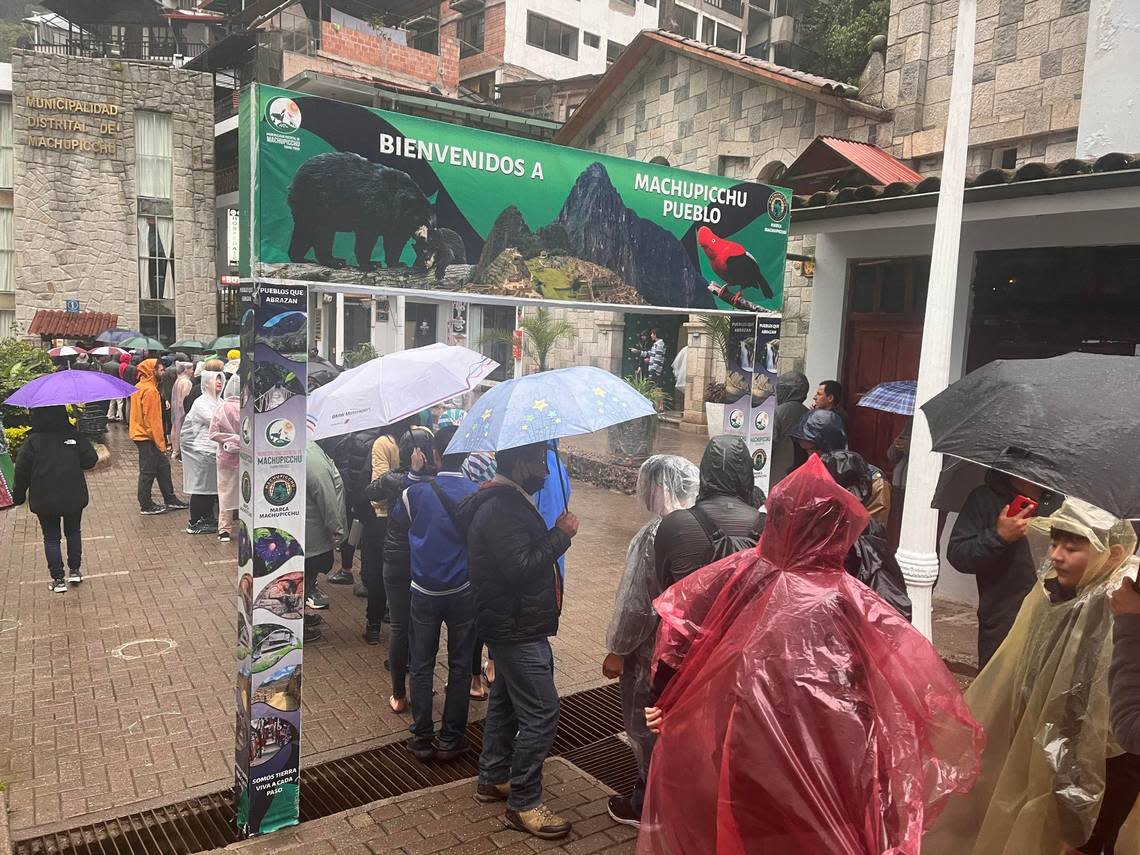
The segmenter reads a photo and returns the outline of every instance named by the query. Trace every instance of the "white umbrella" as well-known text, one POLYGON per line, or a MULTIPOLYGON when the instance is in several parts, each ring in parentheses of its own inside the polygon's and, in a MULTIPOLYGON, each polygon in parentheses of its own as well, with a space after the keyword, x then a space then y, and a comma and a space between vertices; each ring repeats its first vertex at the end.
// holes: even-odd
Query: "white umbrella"
POLYGON ((391 424, 474 388, 497 367, 498 363, 467 348, 438 343, 380 357, 348 370, 309 394, 307 422, 309 438, 317 440, 391 424))

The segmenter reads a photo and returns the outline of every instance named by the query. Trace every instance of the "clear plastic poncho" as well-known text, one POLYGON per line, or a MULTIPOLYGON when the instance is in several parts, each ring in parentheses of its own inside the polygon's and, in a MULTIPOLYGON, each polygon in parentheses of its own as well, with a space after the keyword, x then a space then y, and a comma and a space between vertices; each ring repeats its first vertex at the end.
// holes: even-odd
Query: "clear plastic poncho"
MULTIPOLYGON (((1105 788, 1105 759, 1124 753, 1112 737, 1109 714, 1108 671, 1112 654, 1112 620, 1109 597, 1126 573, 1134 576, 1136 537, 1131 525, 1085 502, 1069 498, 1054 515, 1033 520, 1028 533, 1030 550, 1039 568, 1040 582, 1027 596, 1005 641, 965 694, 971 710, 984 727, 988 738, 981 778, 971 794, 953 799, 926 841, 925 855, 989 855, 993 853, 1056 853, 1063 843, 1076 849, 1092 835, 1105 788), (1092 547, 1090 563, 1075 593, 1060 590, 1049 557, 1051 527, 1087 537, 1092 547)), ((1140 853, 1140 811, 1135 808, 1114 849, 1119 853, 1140 853)))
POLYGON ((652 602, 661 593, 655 570, 654 541, 662 518, 676 510, 692 507, 696 500, 700 474, 697 465, 683 457, 672 455, 653 455, 639 469, 636 487, 638 502, 654 516, 632 538, 628 548, 624 572, 617 592, 614 611, 607 635, 607 650, 625 658, 621 682, 623 715, 627 733, 641 769, 646 770, 653 740, 645 725, 644 708, 651 703, 649 678, 658 620, 652 602))
POLYGON ((758 547, 707 566, 671 587, 654 605, 661 618, 655 666, 677 670, 660 699, 665 725, 654 752, 637 851, 646 855, 790 853, 797 855, 854 855, 919 853, 923 829, 952 792, 968 790, 976 777, 984 736, 967 708, 957 684, 930 643, 889 605, 846 573, 842 561, 869 518, 858 500, 834 482, 816 455, 776 487, 767 502, 767 522, 758 547))

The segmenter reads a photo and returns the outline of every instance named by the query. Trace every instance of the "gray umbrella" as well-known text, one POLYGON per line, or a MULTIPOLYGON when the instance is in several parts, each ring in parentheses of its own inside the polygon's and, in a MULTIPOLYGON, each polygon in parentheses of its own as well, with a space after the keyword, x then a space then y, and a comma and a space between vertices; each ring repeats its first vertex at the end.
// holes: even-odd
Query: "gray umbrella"
POLYGON ((997 360, 969 374, 922 406, 930 427, 934 451, 981 464, 1089 502, 1121 518, 1140 519, 1140 480, 1135 469, 1140 437, 1140 358, 1074 353, 1054 358, 1035 360, 997 360))

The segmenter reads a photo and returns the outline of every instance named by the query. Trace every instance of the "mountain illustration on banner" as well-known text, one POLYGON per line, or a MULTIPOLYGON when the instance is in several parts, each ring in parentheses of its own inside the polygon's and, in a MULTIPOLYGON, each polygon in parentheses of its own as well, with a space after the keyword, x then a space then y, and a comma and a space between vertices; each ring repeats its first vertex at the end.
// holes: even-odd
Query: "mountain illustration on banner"
MULTIPOLYGON (((789 191, 451 125, 292 93, 300 125, 283 146, 266 111, 261 111, 255 188, 255 274, 268 277, 453 292, 468 299, 479 294, 553 300, 698 309, 741 308, 772 312, 781 309, 790 204, 789 191)), ((279 104, 281 91, 258 86, 260 103, 279 104)))

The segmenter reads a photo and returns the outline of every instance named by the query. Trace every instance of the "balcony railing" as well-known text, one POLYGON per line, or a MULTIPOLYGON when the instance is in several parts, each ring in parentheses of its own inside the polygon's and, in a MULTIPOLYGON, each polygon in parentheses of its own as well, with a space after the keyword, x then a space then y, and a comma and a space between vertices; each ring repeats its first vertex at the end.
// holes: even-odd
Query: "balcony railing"
POLYGON ((77 41, 63 44, 35 43, 31 48, 38 53, 66 56, 75 56, 93 58, 112 58, 146 60, 169 63, 173 63, 177 60, 186 61, 205 51, 209 45, 201 43, 149 42, 85 41, 77 41))
POLYGON ((738 17, 743 17, 743 0, 706 0, 708 5, 718 8, 731 15, 738 17))

